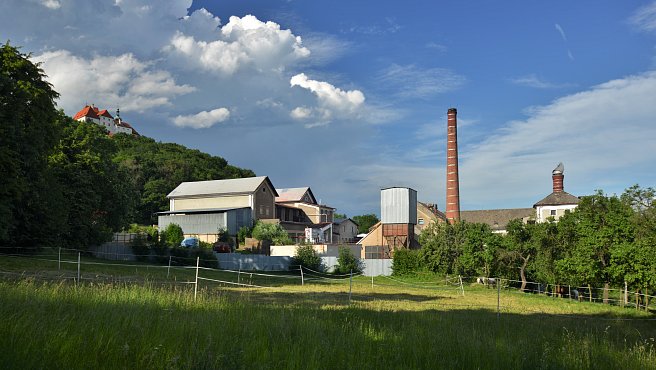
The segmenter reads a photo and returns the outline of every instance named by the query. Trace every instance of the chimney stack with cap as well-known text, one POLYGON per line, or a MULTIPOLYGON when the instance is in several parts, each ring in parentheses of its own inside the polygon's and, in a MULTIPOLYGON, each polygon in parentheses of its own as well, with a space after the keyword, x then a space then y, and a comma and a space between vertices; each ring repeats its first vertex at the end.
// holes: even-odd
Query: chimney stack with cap
POLYGON ((447 115, 447 171, 446 210, 446 217, 448 221, 453 224, 455 222, 460 221, 459 184, 458 165, 457 132, 457 110, 454 108, 449 108, 447 115))
POLYGON ((559 193, 564 191, 564 187, 563 183, 564 179, 564 166, 562 162, 558 164, 558 166, 552 171, 553 189, 553 193, 559 193))

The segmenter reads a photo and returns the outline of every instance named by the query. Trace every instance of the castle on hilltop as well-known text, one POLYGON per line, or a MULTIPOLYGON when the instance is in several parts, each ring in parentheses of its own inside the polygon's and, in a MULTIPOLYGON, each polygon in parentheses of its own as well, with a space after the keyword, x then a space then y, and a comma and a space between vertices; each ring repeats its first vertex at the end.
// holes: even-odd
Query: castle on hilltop
POLYGON ((121 119, 119 109, 116 110, 116 117, 114 117, 109 113, 107 109, 100 110, 92 104, 86 106, 74 115, 73 119, 82 122, 91 122, 99 125, 108 130, 110 135, 120 133, 124 133, 132 135, 139 135, 137 131, 128 123, 121 119))

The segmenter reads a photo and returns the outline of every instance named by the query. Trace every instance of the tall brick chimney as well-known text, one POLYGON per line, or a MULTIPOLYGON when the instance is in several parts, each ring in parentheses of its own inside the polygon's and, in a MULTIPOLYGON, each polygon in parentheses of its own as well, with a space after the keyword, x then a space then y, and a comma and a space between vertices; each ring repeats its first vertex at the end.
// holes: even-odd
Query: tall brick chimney
POLYGON ((450 108, 447 113, 447 159, 446 210, 446 217, 449 222, 453 224, 455 222, 460 221, 459 182, 458 167, 457 129, 457 110, 454 108, 450 108))
POLYGON ((552 172, 553 189, 553 193, 559 193, 564 191, 564 187, 563 183, 564 179, 564 166, 562 162, 558 164, 558 165, 552 172))

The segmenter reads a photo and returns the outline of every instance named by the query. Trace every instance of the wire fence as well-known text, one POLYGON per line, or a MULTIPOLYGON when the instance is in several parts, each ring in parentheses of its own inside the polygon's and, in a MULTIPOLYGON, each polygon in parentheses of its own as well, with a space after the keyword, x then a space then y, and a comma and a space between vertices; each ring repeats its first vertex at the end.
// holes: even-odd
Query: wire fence
POLYGON ((62 248, 56 251, 44 250, 27 255, 16 253, 0 253, 0 279, 17 281, 21 280, 56 281, 74 284, 144 284, 160 286, 183 286, 193 290, 194 297, 214 290, 229 291, 252 291, 250 299, 257 300, 259 296, 268 301, 285 300, 290 294, 305 295, 319 303, 342 304, 387 304, 392 306, 402 304, 423 305, 438 309, 482 309, 496 312, 498 316, 513 313, 538 314, 568 318, 581 318, 580 312, 593 312, 599 320, 654 320, 653 315, 655 296, 621 287, 604 288, 588 286, 579 287, 529 282, 521 289, 521 281, 509 279, 450 276, 420 280, 394 276, 364 276, 358 273, 340 274, 327 273, 301 266, 291 266, 289 271, 266 272, 237 269, 224 269, 202 266, 200 257, 194 258, 169 256, 166 264, 158 264, 118 261, 101 261, 75 249, 62 248), (625 317, 628 308, 643 312, 640 317, 625 317), (526 299, 536 298, 528 305, 526 299))

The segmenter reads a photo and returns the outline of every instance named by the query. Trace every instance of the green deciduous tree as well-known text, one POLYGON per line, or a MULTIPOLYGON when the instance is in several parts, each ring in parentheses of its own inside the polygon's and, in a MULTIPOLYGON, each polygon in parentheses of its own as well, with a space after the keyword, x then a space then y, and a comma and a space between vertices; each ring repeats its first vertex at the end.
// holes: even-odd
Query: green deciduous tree
POLYGON ((171 223, 162 231, 160 233, 160 240, 168 246, 171 247, 179 247, 184 238, 184 234, 182 228, 177 224, 171 223))
POLYGON ((322 264, 321 259, 317 253, 311 245, 299 245, 296 249, 295 255, 293 259, 293 265, 297 265, 317 271, 321 270, 322 264))
POLYGON ((590 284, 604 284, 604 301, 608 301, 608 291, 612 283, 621 284, 627 268, 619 266, 632 263, 629 251, 633 248, 635 229, 631 221, 632 211, 630 207, 616 196, 606 196, 599 190, 595 195, 583 197, 576 210, 566 217, 573 217, 576 230, 576 243, 563 259, 558 261, 559 269, 565 273, 572 280, 576 280, 590 284))
POLYGON ((252 236, 257 239, 263 241, 268 241, 275 245, 288 245, 293 243, 287 232, 283 229, 281 225, 277 224, 272 224, 260 222, 257 222, 252 231, 252 236))
POLYGON ((16 48, 8 44, 0 46, 0 174, 0 244, 10 244, 17 247, 36 246, 50 244, 56 241, 56 229, 61 226, 56 209, 57 204, 61 201, 55 185, 51 185, 52 177, 47 165, 47 158, 56 145, 59 135, 55 122, 58 116, 54 101, 58 95, 46 81, 43 71, 16 48))
POLYGON ((104 129, 97 125, 78 122, 61 114, 58 121, 61 126, 62 136, 56 150, 49 158, 50 167, 63 187, 62 191, 66 202, 66 227, 62 235, 69 246, 84 247, 110 240, 112 231, 127 227, 127 217, 135 194, 127 175, 111 160, 116 151, 115 144, 104 129))
POLYGON ((374 214, 366 214, 352 217, 352 220, 358 224, 358 233, 368 233, 370 228, 374 225, 379 222, 378 217, 374 214))
POLYGON ((337 274, 346 274, 351 273, 358 274, 362 272, 363 268, 362 263, 359 259, 355 257, 350 248, 341 245, 338 249, 338 253, 337 264, 334 271, 337 274))

